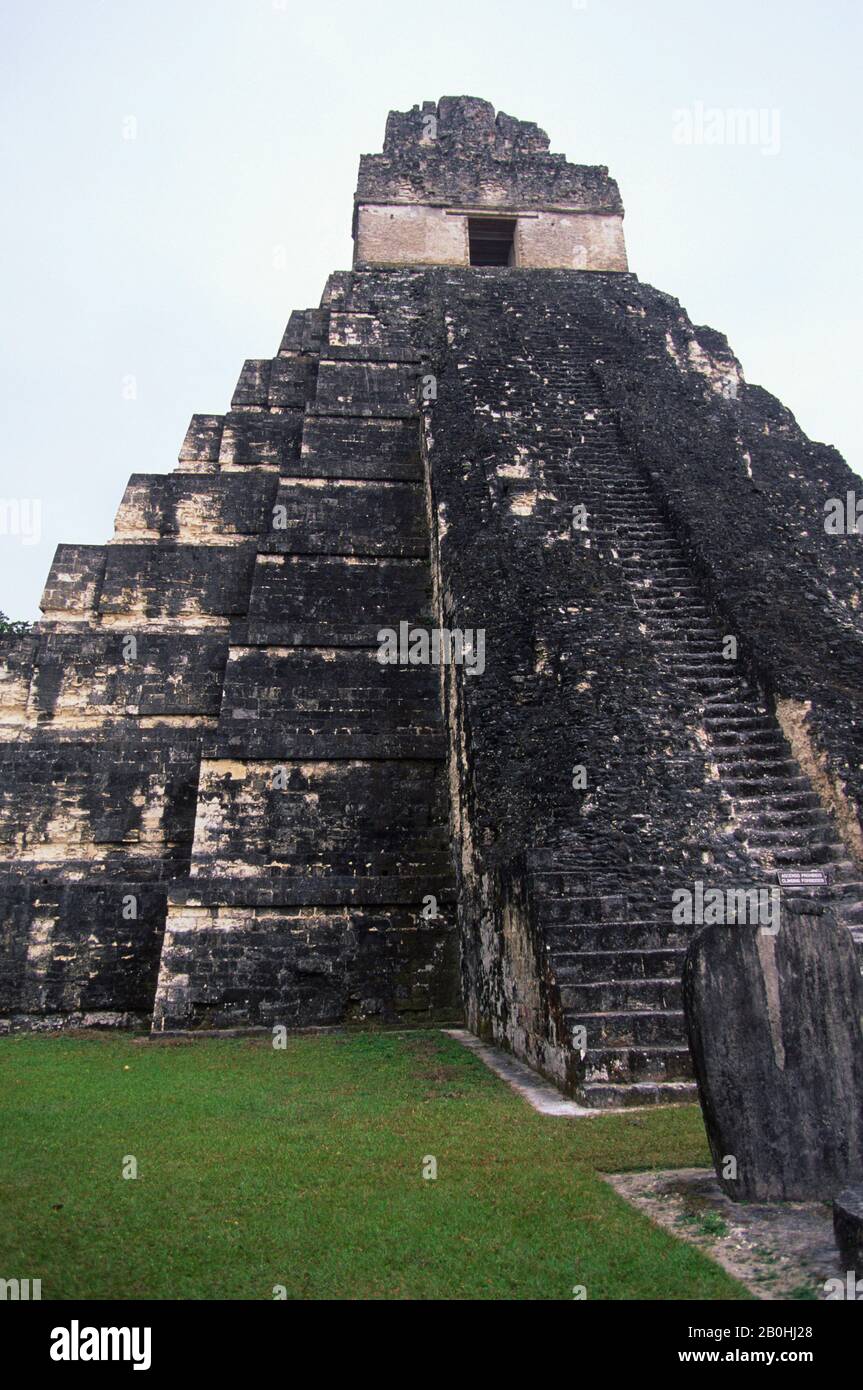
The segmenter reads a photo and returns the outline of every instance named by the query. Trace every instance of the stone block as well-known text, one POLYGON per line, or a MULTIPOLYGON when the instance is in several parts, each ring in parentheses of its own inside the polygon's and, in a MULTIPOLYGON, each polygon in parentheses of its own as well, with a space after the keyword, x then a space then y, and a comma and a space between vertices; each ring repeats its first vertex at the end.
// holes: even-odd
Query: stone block
POLYGON ((428 553, 428 537, 422 489, 414 483, 357 479, 306 480, 285 478, 280 484, 263 549, 303 554, 406 556, 425 557, 428 553))
POLYGON ((377 758, 444 757, 445 747, 439 699, 438 672, 434 667, 379 663, 375 649, 310 647, 233 647, 225 674, 224 695, 218 728, 208 746, 208 756, 258 758, 377 758))
POLYGON ((355 478, 373 478, 421 481, 423 476, 419 447, 419 428, 415 419, 363 419, 325 415, 307 417, 303 435, 302 450, 296 467, 288 471, 305 476, 355 478))
POLYGON ((853 1274, 855 1281, 863 1280, 863 1183, 845 1189, 834 1198, 833 1207, 834 1231, 842 1269, 853 1274))
POLYGON ((166 911, 164 886, 117 879, 109 885, 41 883, 0 879, 0 1016, 30 1018, 60 1016, 95 1010, 134 1014, 147 1020, 152 1006, 166 911))
POLYGON ((359 362, 351 360, 323 360, 319 367, 316 406, 322 413, 348 416, 409 417, 418 414, 418 373, 414 366, 398 362, 359 362))
POLYGON ((431 576, 425 560, 355 556, 306 556, 258 554, 249 606, 249 626, 254 641, 306 645, 377 645, 377 632, 383 627, 397 628, 401 620, 422 624, 431 621, 431 576))
POLYGON ((444 911, 435 922, 425 922, 417 908, 407 909, 309 907, 289 909, 247 907, 171 908, 162 959, 153 1028, 303 1027, 352 1022, 401 1023, 443 1021, 458 1015, 458 941, 452 914, 444 911))
POLYGON ((302 410, 286 410, 278 413, 246 411, 229 413, 225 418, 220 447, 219 461, 222 468, 233 467, 265 466, 290 470, 290 465, 298 456, 302 434, 303 416, 302 410))
POLYGON ((254 536, 267 531, 271 523, 277 480, 272 472, 257 471, 251 474, 243 472, 151 474, 134 474, 130 479, 116 517, 115 541, 124 542, 170 539, 186 544, 211 544, 225 537, 254 536))
POLYGON ((255 558, 256 544, 252 540, 231 546, 160 543, 133 543, 108 546, 104 579, 98 604, 99 612, 110 619, 113 625, 155 618, 203 622, 245 614, 255 558))
POLYGON ((427 879, 429 892, 437 892, 437 881, 450 870, 445 769, 441 762, 354 759, 294 761, 224 759, 201 762, 192 875, 210 879, 243 875, 252 880, 258 875, 296 877, 306 875, 324 882, 331 876, 427 879))
POLYGON ((694 1067, 712 1155, 721 1187, 732 1199, 754 1201, 826 1199, 863 1177, 863 989, 851 933, 828 914, 802 917, 783 910, 777 932, 746 925, 713 925, 698 933, 690 945, 683 973, 685 1015, 694 1067))
POLYGON ((46 620, 81 621, 93 613, 98 603, 105 569, 107 547, 62 544, 57 547, 40 604, 46 620))
POLYGON ((218 415, 194 414, 191 420, 179 456, 179 463, 198 464, 214 463, 218 462, 224 416, 218 415))

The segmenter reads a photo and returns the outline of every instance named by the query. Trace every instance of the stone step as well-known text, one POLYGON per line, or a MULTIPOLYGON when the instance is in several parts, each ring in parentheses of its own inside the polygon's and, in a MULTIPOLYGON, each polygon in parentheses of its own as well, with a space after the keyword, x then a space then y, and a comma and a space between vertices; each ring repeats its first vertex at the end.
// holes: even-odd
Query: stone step
POLYGON ((727 756, 719 750, 713 749, 714 761, 726 777, 732 777, 736 780, 757 779, 764 776, 774 779, 799 775, 799 768, 795 761, 772 749, 759 756, 744 750, 739 757, 727 756))
MULTIPOLYGON (((688 583, 693 581, 692 569, 681 561, 673 557, 665 556, 656 562, 654 569, 654 574, 657 579, 670 580, 676 579, 688 583)), ((620 559, 625 570, 631 569, 634 574, 644 577, 644 566, 642 562, 627 559, 620 559)))
POLYGON ((735 685, 734 679, 729 677, 684 675, 678 677, 680 683, 689 689, 707 695, 721 692, 731 688, 735 685))
POLYGON ((727 688, 728 682, 733 683, 736 678, 728 673, 728 668, 718 663, 712 658, 708 658, 705 663, 700 664, 690 656, 664 664, 681 680, 688 684, 708 682, 711 689, 717 688, 715 683, 719 682, 719 688, 727 688))
POLYGON ((837 842, 815 842, 806 845, 804 853, 793 847, 772 849, 770 853, 775 863, 797 867, 822 866, 826 868, 846 862, 841 857, 845 851, 845 846, 837 842))
POLYGON ((661 617, 662 627, 657 627, 657 634, 664 632, 684 637, 690 637, 699 634, 708 635, 719 641, 719 636, 713 619, 708 616, 688 618, 685 622, 672 612, 667 612, 652 615, 654 621, 658 622, 661 617))
MULTIPOLYGON (((683 640, 697 636, 708 636, 717 642, 721 641, 723 635, 702 596, 675 599, 673 594, 658 594, 657 598, 666 598, 665 606, 654 604, 649 608, 649 615, 652 620, 663 625, 662 630, 668 635, 677 635, 683 640)), ((643 597, 650 594, 650 588, 640 587, 635 595, 640 606, 643 597)), ((637 586, 630 581, 630 588, 635 590, 637 586)))
POLYGON ((843 921, 850 926, 855 926, 859 925, 863 928, 863 896, 859 901, 846 905, 842 905, 837 908, 843 921))
POLYGON ((711 741, 718 756, 723 758, 744 757, 760 753, 774 753, 778 751, 788 757, 788 745, 780 733, 765 729, 741 730, 737 729, 724 732, 711 732, 711 741))
POLYGON ((640 542, 623 531, 617 531, 617 546, 621 553, 621 559, 631 564, 638 564, 643 574, 648 567, 653 574, 662 574, 672 570, 683 570, 692 573, 677 543, 668 539, 652 541, 643 537, 640 542))
POLYGON ((679 979, 667 978, 640 978, 621 980, 604 980, 575 983, 561 982, 558 987, 563 1010, 595 1013, 618 1009, 629 1012, 679 1009, 681 1004, 681 988, 679 979))
MULTIPOLYGON (((609 516, 613 516, 619 523, 621 530, 621 539, 641 540, 644 527, 662 527, 661 518, 657 519, 657 514, 652 499, 644 494, 635 494, 631 496, 623 489, 606 488, 601 503, 609 516)), ((651 539, 664 540, 674 539, 660 529, 651 533, 651 539)))
POLYGON ((681 1009, 626 1010, 620 1009, 600 1012, 566 1011, 566 1026, 570 1037, 574 1028, 583 1027, 586 1033, 588 1049, 606 1045, 616 1047, 666 1045, 686 1045, 684 1017, 681 1009))
POLYGON ((653 545, 666 543, 669 539, 661 524, 646 522, 639 516, 625 511, 610 509, 604 513, 612 525, 616 528, 617 536, 621 543, 627 542, 630 546, 648 544, 653 545))
POLYGON ((733 673, 735 667, 723 658, 720 644, 707 633, 682 641, 677 637, 660 630, 652 637, 658 657, 665 662, 688 662, 700 666, 707 664, 719 665, 725 674, 733 673))
POLYGON ((555 910, 548 918, 544 911, 541 917, 546 942, 553 953, 553 963, 556 969, 559 962, 567 963, 567 958, 583 952, 669 950, 685 948, 689 938, 686 930, 670 923, 658 923, 654 921, 589 924, 581 922, 568 923, 566 915, 567 902, 555 903, 555 910))
POLYGON ((640 580, 635 581, 640 591, 666 596, 693 595, 700 595, 700 591, 694 583, 691 575, 683 574, 672 574, 664 571, 660 573, 655 572, 651 575, 642 576, 640 580))
POLYGON ((638 592, 636 596, 639 607, 650 613, 674 612, 676 616, 699 617, 708 617, 709 611, 704 604, 692 601, 687 598, 673 595, 652 595, 650 590, 645 589, 638 592))
POLYGON ((653 548, 642 547, 638 552, 620 559, 630 566, 630 577, 645 582, 681 582, 690 584, 694 582, 691 570, 682 562, 678 551, 674 548, 657 550, 653 548))
POLYGON ((810 829, 833 825, 828 812, 819 808, 806 808, 798 810, 793 809, 788 811, 761 810, 754 814, 749 808, 744 823, 749 834, 749 829, 782 831, 783 827, 790 830, 797 828, 810 829))
POLYGON ((818 823, 789 825, 785 824, 767 827, 759 825, 745 828, 744 832, 746 841, 751 846, 758 847, 781 846, 790 847, 795 845, 809 848, 825 843, 825 832, 828 827, 818 823))
POLYGON ((723 658, 719 649, 713 643, 704 643, 704 650, 691 645, 682 648, 667 648, 657 645, 657 655, 662 661, 672 663, 679 667, 684 664, 694 671, 705 671, 724 675, 733 674, 734 666, 723 658))
POLYGON ((863 883, 859 876, 859 869, 854 865, 848 877, 834 876, 834 889, 837 897, 849 902, 858 898, 863 902, 863 883))
POLYGON ((692 651, 670 654, 659 651, 656 656, 665 670, 670 670, 680 678, 705 679, 727 681, 736 681, 737 677, 732 667, 714 653, 692 651))
POLYGON ((646 520, 662 522, 662 517, 650 492, 640 485, 624 480, 622 475, 618 474, 613 477, 610 473, 604 479, 608 504, 621 509, 628 509, 632 517, 643 516, 646 520))
POLYGON ((656 532, 649 535, 639 533, 626 524, 619 526, 618 537, 619 545, 627 550, 628 558, 639 558, 647 554, 666 564, 686 565, 686 561, 677 542, 666 533, 656 532))
POLYGON ((675 544, 670 541, 637 542, 626 536, 618 536, 616 546, 620 557, 632 560, 640 559, 643 563, 649 560, 655 561, 662 557, 679 560, 679 552, 675 544))
POLYGON ((681 1045, 657 1045, 650 1047, 601 1047, 588 1049, 585 1055, 585 1082, 626 1083, 630 1084, 645 1081, 692 1080, 692 1063, 688 1047, 681 1045))
POLYGON ((808 780, 802 776, 786 776, 777 778, 765 775, 757 778, 726 777, 723 781, 724 787, 734 799, 756 799, 762 795, 767 796, 793 795, 794 793, 807 794, 808 780))
POLYGON ((681 613, 708 613, 709 611, 699 590, 687 582, 667 581, 657 580, 655 568, 644 572, 640 578, 631 574, 627 579, 639 604, 659 609, 664 606, 681 613))
POLYGON ((790 790, 774 789, 764 791, 761 795, 735 794, 735 802, 739 804, 742 819, 763 812, 812 809, 820 807, 818 796, 809 789, 805 777, 794 779, 801 785, 790 790))
POLYGON ((780 743, 762 745, 757 743, 742 744, 733 746, 717 746, 711 742, 711 759, 719 768, 723 776, 748 776, 750 772, 761 774, 767 769, 774 770, 779 766, 791 765, 793 772, 789 770, 789 775, 797 775, 800 771, 799 766, 789 754, 788 746, 780 743))
POLYGON ((610 1109, 665 1105, 693 1104, 699 1099, 695 1082, 679 1081, 658 1082, 646 1081, 642 1082, 615 1084, 602 1082, 584 1084, 579 1090, 586 1106, 598 1109, 610 1109))
POLYGON ((679 979, 686 949, 680 948, 613 949, 589 951, 556 952, 553 959, 554 972, 559 986, 613 981, 679 979))
POLYGON ((707 695, 704 700, 702 713, 705 718, 709 717, 716 708, 723 709, 728 707, 729 703, 742 703, 741 697, 746 691, 739 679, 736 684, 736 689, 729 690, 727 689, 707 695))
POLYGON ((628 901, 622 893, 588 894, 584 892, 585 874, 580 865, 569 862, 562 851, 553 847, 537 846, 531 850, 528 862, 528 876, 539 899, 567 898, 574 904, 573 913, 583 921, 628 920, 629 912, 628 901))
POLYGON ((776 730, 776 723, 768 714, 752 713, 729 715, 718 713, 711 713, 705 717, 705 723, 710 731, 714 731, 718 734, 753 733, 776 730))
MULTIPOLYGON (((709 707, 705 712, 705 716, 708 721, 717 720, 763 718, 768 717, 765 710, 750 691, 744 693, 744 688, 741 684, 741 693, 734 697, 712 701, 709 707)), ((770 720, 770 727, 775 728, 775 721, 770 720)))

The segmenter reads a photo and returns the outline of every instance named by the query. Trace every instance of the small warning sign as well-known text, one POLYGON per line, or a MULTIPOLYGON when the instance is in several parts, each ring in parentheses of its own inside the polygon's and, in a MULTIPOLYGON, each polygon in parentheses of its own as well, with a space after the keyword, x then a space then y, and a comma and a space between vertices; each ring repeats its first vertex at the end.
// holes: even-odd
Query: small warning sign
POLYGON ((781 887, 795 888, 827 886, 828 882, 827 874, 823 869, 806 869, 782 871, 777 875, 781 887))

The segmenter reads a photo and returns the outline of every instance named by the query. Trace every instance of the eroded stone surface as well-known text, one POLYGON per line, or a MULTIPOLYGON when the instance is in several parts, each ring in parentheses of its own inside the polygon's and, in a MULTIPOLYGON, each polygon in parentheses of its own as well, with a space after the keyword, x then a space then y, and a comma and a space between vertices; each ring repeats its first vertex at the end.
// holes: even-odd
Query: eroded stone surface
POLYGON ((863 1175, 863 986, 851 938, 828 914, 815 918, 784 912, 777 932, 742 924, 708 926, 690 943, 684 971, 684 1006, 691 1049, 710 1146, 720 1185, 735 1200, 826 1199, 863 1175))

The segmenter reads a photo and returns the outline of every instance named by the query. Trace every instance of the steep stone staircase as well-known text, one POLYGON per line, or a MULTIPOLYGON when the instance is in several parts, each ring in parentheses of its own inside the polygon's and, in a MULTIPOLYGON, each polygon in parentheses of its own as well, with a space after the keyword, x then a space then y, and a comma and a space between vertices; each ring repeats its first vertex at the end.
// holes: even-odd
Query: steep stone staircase
MULTIPOLYGON (((709 607, 687 555, 651 490, 650 481, 625 448, 589 363, 598 347, 583 333, 564 342, 563 363, 545 377, 550 389, 579 404, 571 453, 589 515, 587 535, 603 541, 622 570, 644 631, 655 645, 656 659, 698 715, 708 773, 718 780, 733 835, 752 867, 747 885, 775 886, 783 873, 798 871, 794 888, 781 888, 783 903, 806 909, 815 901, 828 902, 863 945, 863 881, 813 788, 797 763, 776 718, 727 654, 729 635, 709 607)), ((682 1012, 680 976, 691 928, 672 923, 669 886, 659 894, 646 882, 645 892, 583 897, 583 872, 551 849, 532 855, 534 901, 556 979, 567 1033, 582 1047, 584 1074, 579 1094, 588 1106, 611 1107, 680 1102, 696 1098, 682 1012)))

